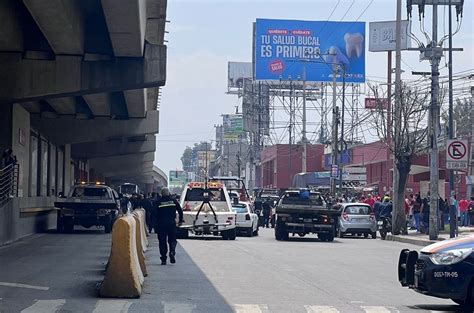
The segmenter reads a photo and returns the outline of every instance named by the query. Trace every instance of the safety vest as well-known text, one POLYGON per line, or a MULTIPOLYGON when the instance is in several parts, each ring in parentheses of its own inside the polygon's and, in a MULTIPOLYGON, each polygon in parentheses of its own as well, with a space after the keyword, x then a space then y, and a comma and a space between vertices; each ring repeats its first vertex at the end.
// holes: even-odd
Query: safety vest
POLYGON ((175 203, 172 201, 164 201, 166 202, 161 202, 161 204, 159 206, 160 210, 162 208, 172 207, 175 207, 175 203))

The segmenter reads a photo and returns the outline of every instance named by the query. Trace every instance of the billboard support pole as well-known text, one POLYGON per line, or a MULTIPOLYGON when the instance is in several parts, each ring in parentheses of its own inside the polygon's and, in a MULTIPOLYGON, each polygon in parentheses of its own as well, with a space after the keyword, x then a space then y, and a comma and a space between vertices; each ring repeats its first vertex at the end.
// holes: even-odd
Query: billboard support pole
MULTIPOLYGON (((332 158, 331 167, 338 164, 338 118, 337 95, 337 56, 335 55, 333 56, 332 73, 333 77, 332 81, 333 95, 333 106, 332 113, 333 111, 332 124, 332 158)), ((331 193, 334 197, 336 194, 336 185, 337 177, 331 177, 331 193)), ((338 168, 339 170, 339 165, 338 168)))
POLYGON ((343 177, 343 168, 344 164, 342 155, 346 149, 344 149, 344 134, 345 104, 345 91, 346 87, 345 76, 346 76, 345 67, 342 63, 341 65, 342 69, 343 88, 342 93, 341 119, 341 138, 340 142, 341 146, 341 159, 339 171, 339 191, 342 195, 343 189, 342 190, 343 177))
POLYGON ((386 162, 387 166, 386 171, 387 172, 386 177, 386 191, 390 190, 389 185, 390 187, 390 172, 389 170, 391 153, 390 149, 392 141, 391 134, 392 128, 391 130, 392 124, 392 111, 391 113, 392 107, 392 98, 391 100, 392 94, 392 52, 390 49, 388 52, 388 58, 387 63, 388 67, 387 72, 387 122, 386 129, 387 143, 386 162))
POLYGON ((306 63, 303 69, 303 100, 302 127, 302 144, 303 148, 302 155, 302 171, 303 173, 307 172, 307 148, 306 127, 306 63))

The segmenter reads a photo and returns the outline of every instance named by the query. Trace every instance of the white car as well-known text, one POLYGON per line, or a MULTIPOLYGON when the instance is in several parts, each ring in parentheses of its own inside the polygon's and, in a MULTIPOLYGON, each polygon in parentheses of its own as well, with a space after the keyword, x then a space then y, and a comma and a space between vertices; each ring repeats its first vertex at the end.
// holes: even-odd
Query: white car
POLYGON ((184 223, 178 228, 178 238, 187 238, 190 232, 196 235, 219 235, 226 240, 235 240, 236 236, 236 215, 232 208, 231 201, 227 191, 225 185, 219 182, 189 182, 185 188, 180 199, 180 204, 183 209, 184 219, 184 223))
POLYGON ((248 237, 257 236, 259 231, 258 218, 257 214, 255 214, 251 205, 249 202, 241 202, 237 203, 233 203, 232 206, 233 211, 236 213, 237 219, 236 224, 237 228, 237 232, 244 232, 248 237))

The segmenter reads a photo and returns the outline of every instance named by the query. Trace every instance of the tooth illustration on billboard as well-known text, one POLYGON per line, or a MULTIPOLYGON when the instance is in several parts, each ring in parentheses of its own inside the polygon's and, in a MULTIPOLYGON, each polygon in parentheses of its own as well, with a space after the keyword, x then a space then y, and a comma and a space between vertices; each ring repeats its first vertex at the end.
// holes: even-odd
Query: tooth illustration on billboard
POLYGON ((350 34, 352 33, 345 33, 344 38, 346 46, 346 54, 348 58, 350 58, 354 55, 354 51, 357 56, 359 59, 362 55, 363 51, 363 47, 364 37, 359 33, 350 34))
MULTIPOLYGON (((261 81, 272 81, 301 79, 304 75, 307 82, 330 82, 333 76, 331 63, 336 62, 338 66, 343 66, 345 71, 345 82, 350 83, 365 83, 365 22, 304 21, 298 20, 257 19, 255 24, 253 49, 254 55, 253 71, 255 79, 261 81)), ((335 80, 342 82, 344 76, 338 75, 335 80)))

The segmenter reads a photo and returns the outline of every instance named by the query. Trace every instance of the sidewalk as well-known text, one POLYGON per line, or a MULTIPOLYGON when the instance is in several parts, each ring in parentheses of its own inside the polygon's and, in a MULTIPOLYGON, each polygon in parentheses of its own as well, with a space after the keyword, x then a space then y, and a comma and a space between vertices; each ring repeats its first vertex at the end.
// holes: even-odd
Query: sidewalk
MULTIPOLYGON (((426 246, 433 243, 444 240, 450 239, 450 235, 449 232, 444 231, 439 234, 437 241, 429 240, 429 235, 418 233, 414 230, 409 230, 407 235, 397 235, 387 234, 387 240, 392 241, 396 241, 415 245, 422 246, 426 246)), ((459 237, 465 236, 469 235, 474 234, 474 227, 459 227, 459 237)))

